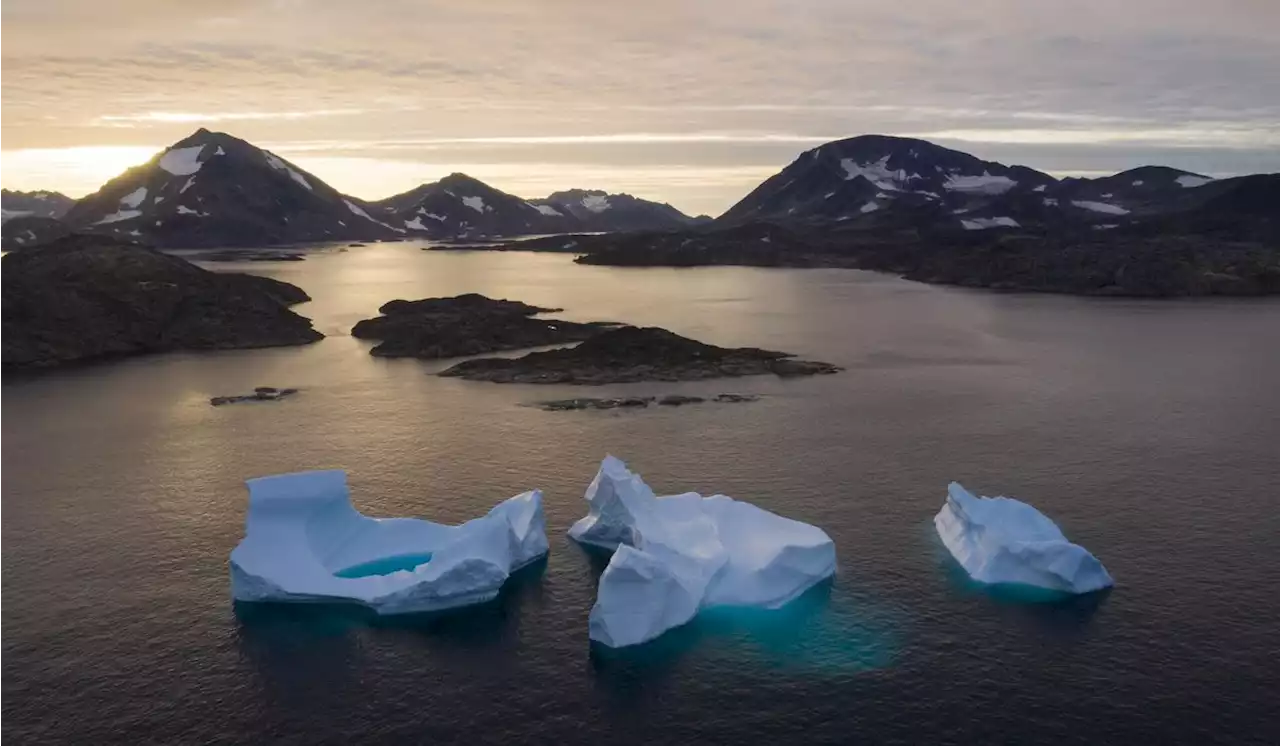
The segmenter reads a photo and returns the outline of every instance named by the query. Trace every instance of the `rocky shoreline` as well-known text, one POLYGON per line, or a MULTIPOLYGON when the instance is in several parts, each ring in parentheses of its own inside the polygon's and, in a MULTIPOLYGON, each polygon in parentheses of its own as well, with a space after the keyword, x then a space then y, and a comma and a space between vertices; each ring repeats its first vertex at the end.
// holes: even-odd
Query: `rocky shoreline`
POLYGON ((797 360, 789 353, 753 348, 723 348, 689 339, 660 328, 623 326, 594 336, 575 347, 535 352, 516 358, 481 358, 465 361, 440 372, 440 376, 504 383, 595 385, 647 381, 684 381, 769 374, 790 377, 836 373, 841 370, 837 365, 815 361, 797 360))
POLYGON ((501 244, 487 250, 574 253, 578 264, 632 267, 675 267, 732 266, 863 269, 893 274, 913 281, 1006 291, 1130 297, 1256 296, 1280 294, 1280 239, 1269 225, 1253 219, 1190 222, 1191 218, 1167 218, 1100 229, 1090 226, 1026 226, 996 230, 964 231, 937 222, 936 216, 909 214, 871 226, 750 224, 666 232, 548 237, 501 244))
POLYGON ((740 403, 756 401, 761 397, 751 394, 721 393, 708 398, 699 396, 672 394, 659 396, 601 398, 586 397, 538 402, 536 406, 546 411, 569 411, 593 409, 602 410, 621 408, 647 408, 651 403, 660 406, 676 407, 707 402, 722 403, 740 403))
POLYGON ((583 341, 616 325, 605 322, 578 322, 534 318, 535 315, 559 312, 563 309, 543 308, 516 301, 493 299, 473 293, 453 297, 390 301, 379 308, 380 316, 360 321, 351 329, 352 336, 379 341, 369 354, 380 357, 431 359, 457 357, 583 341))
POLYGON ((101 236, 73 235, 33 250, 14 252, 3 257, 3 365, 6 370, 41 369, 157 352, 257 348, 308 344, 324 338, 309 321, 287 307, 310 299, 304 291, 291 284, 260 276, 211 272, 178 257, 101 236))
POLYGON ((221 406, 227 404, 254 401, 278 401, 299 392, 298 388, 255 387, 253 394, 210 397, 210 406, 221 406))

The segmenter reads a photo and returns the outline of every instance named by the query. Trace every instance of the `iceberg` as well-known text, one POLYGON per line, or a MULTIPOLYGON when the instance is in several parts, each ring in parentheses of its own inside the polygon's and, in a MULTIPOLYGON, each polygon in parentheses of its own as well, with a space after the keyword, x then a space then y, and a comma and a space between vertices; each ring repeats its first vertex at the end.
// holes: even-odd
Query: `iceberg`
POLYGON ((548 547, 540 491, 529 491, 504 500, 485 515, 454 527, 414 518, 370 518, 352 507, 344 470, 324 470, 271 476, 247 480, 249 499, 245 536, 230 556, 232 598, 241 602, 349 602, 363 605, 383 615, 433 611, 489 601, 495 597, 510 574, 548 554, 548 547))
POLYGON ((574 541, 615 551, 599 582, 597 599, 589 618, 589 638, 612 648, 641 644, 691 620, 700 609, 717 606, 781 607, 836 571, 835 545, 822 529, 783 517, 723 495, 702 496, 694 492, 659 497, 619 459, 607 455, 585 495, 590 511, 568 531, 574 541))
POLYGON ((1088 593, 1113 586, 1114 581, 1098 559, 1082 547, 1070 542, 1054 522, 1031 505, 1009 497, 976 497, 955 481, 949 484, 946 502, 933 521, 943 543, 970 577, 982 583, 1030 586, 1073 594, 1088 593))

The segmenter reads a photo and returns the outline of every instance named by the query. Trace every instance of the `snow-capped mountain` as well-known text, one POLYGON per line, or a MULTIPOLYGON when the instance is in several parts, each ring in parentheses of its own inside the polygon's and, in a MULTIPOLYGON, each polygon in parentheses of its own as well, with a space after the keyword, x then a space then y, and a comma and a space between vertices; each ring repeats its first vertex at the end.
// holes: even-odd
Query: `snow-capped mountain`
POLYGON ((836 222, 873 227, 888 224, 955 228, 965 230, 1015 229, 1031 224, 1053 227, 1070 225, 1106 229, 1140 218, 1185 208, 1198 202, 1197 190, 1215 182, 1210 177, 1163 166, 1145 166, 1098 179, 1069 178, 1060 180, 1028 167, 981 160, 974 156, 921 140, 878 135, 867 135, 828 143, 806 152, 775 176, 768 179, 718 219, 719 223, 738 223, 756 220, 799 223, 836 222))
POLYGON ((6 250, 40 245, 66 236, 71 231, 66 223, 56 218, 25 215, 5 221, 0 229, 0 246, 6 250))
POLYGON ((27 192, 4 189, 0 191, 0 223, 12 218, 30 216, 45 218, 59 218, 68 211, 76 201, 58 192, 40 190, 27 192))
POLYGON ((768 179, 718 219, 722 222, 742 222, 750 220, 849 220, 897 206, 921 207, 930 206, 960 210, 971 209, 993 198, 1014 191, 1028 191, 1052 185, 1057 181, 1047 174, 1029 168, 984 161, 965 153, 945 148, 923 140, 876 135, 867 135, 828 143, 806 152, 776 175, 768 179))
POLYGON ((465 174, 454 173, 436 182, 425 184, 407 192, 373 203, 386 222, 405 229, 409 235, 433 238, 477 239, 553 233, 647 230, 671 230, 696 224, 700 220, 688 217, 670 205, 641 199, 625 194, 612 194, 599 190, 574 189, 552 193, 549 197, 527 200, 499 190, 465 174))
POLYGON ((143 164, 106 183, 101 189, 77 202, 63 219, 73 230, 111 234, 134 241, 167 247, 252 246, 310 241, 369 240, 399 237, 405 233, 371 215, 369 205, 340 193, 316 177, 274 154, 228 135, 201 129, 143 164))
POLYGON ((371 204, 383 220, 413 236, 436 238, 476 239, 480 238, 562 232, 573 229, 573 221, 524 199, 501 191, 462 173, 454 173, 438 181, 421 185, 411 190, 371 204))
POLYGON ((546 198, 529 200, 546 215, 571 217, 579 223, 573 230, 587 232, 603 232, 649 230, 672 230, 687 227, 708 220, 690 217, 669 204, 649 201, 626 194, 611 194, 601 190, 572 189, 553 193, 546 198))

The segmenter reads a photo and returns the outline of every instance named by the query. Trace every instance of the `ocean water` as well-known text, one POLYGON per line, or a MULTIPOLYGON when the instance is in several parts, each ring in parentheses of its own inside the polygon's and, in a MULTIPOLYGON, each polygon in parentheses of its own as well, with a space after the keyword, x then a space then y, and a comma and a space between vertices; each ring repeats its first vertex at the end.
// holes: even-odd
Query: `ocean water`
POLYGON ((567 256, 424 251, 399 243, 315 254, 303 263, 209 265, 268 274, 303 286, 316 300, 297 308, 330 337, 306 348, 153 356, 3 383, 3 735, 16 743, 517 743, 1220 744, 1276 743, 1280 716, 1280 303, 1273 301, 1141 301, 998 294, 917 284, 857 270, 637 269, 575 266, 567 256), (462 521, 527 488, 544 489, 551 556, 520 572, 494 603, 461 612, 385 620, 342 606, 234 606, 229 598, 227 556, 242 534, 246 478, 297 469, 345 467, 358 508, 370 514, 462 521), (609 651, 589 646, 586 621, 605 559, 574 546, 564 532, 584 512, 583 491, 606 452, 622 457, 659 491, 720 491, 824 528, 838 545, 839 574, 778 612, 719 609, 643 648, 609 651), (473 292, 565 308, 565 318, 656 324, 712 343, 779 348, 847 367, 836 376, 581 388, 508 386, 433 377, 446 363, 376 359, 347 330, 387 300, 473 292), (938 543, 930 523, 952 478, 982 494, 1008 494, 1034 503, 1104 561, 1118 585, 1105 594, 1044 604, 971 584, 938 543), (522 404, 576 395, 761 393, 759 402, 611 411, 545 412, 522 404), (208 399, 265 385, 303 388, 285 401, 209 407, 208 399))

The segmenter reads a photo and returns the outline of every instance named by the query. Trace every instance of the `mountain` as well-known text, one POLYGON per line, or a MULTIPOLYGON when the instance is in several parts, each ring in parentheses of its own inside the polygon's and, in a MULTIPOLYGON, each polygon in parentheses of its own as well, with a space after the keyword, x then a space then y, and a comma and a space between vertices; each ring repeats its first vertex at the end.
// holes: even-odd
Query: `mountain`
POLYGON ((721 225, 763 220, 798 224, 839 222, 862 227, 904 226, 969 230, 1009 230, 1033 226, 1055 230, 1077 228, 1107 229, 1194 207, 1212 192, 1214 178, 1165 166, 1145 166, 1096 179, 1073 178, 1059 179, 1027 167, 982 160, 974 156, 922 140, 878 135, 866 135, 828 143, 806 152, 776 175, 772 176, 716 220, 721 225))
POLYGON ((603 232, 653 230, 674 230, 709 221, 709 218, 692 218, 669 204, 649 201, 626 194, 610 194, 601 190, 573 189, 554 193, 545 198, 529 200, 541 211, 548 216, 570 217, 578 222, 573 230, 585 232, 603 232))
POLYGON ((1189 234, 1231 241, 1252 241, 1268 245, 1280 253, 1280 173, 1251 175, 1216 180, 1188 190, 1172 201, 1172 205, 1159 213, 1122 227, 1120 232, 1144 236, 1189 234))
POLYGON ((42 190, 27 192, 4 189, 0 191, 0 222, 5 222, 12 218, 28 216, 47 218, 59 218, 68 211, 75 202, 75 200, 60 193, 42 190))
POLYGON ((139 166, 134 167, 75 204, 63 218, 71 229, 110 235, 162 247, 214 247, 255 246, 303 242, 400 238, 405 233, 373 217, 367 204, 338 192, 318 178, 270 152, 226 134, 201 129, 139 166))
POLYGON ((501 191, 465 174, 456 173, 373 204, 385 221, 414 235, 432 238, 473 239, 576 232, 601 232, 647 230, 673 230, 694 225, 709 218, 691 218, 670 205, 641 199, 627 194, 610 194, 600 190, 575 189, 556 192, 545 198, 527 200, 501 191))
POLYGON ((802 221, 832 221, 858 219, 887 208, 902 207, 927 207, 962 215, 1004 194, 1043 191, 1057 182, 1053 177, 1033 169, 990 162, 922 140, 878 135, 866 135, 828 143, 807 151, 780 172, 766 180, 717 220, 722 223, 738 223, 756 220, 802 221))
POLYGON ((5 369, 42 368, 152 352, 249 348, 307 344, 322 338, 307 319, 292 312, 287 306, 310 299, 299 287, 264 277, 207 271, 183 259, 105 236, 77 235, 51 242, 37 250, 10 253, 2 259, 3 339, 3 365, 5 369))
POLYGON ((4 222, 0 229, 0 247, 7 250, 24 248, 43 244, 70 234, 70 228, 61 220, 51 217, 40 217, 32 215, 13 218, 4 222))
POLYGON ((438 181, 421 185, 411 190, 371 204, 383 220, 411 235, 433 238, 473 239, 478 238, 562 232, 573 228, 572 220, 516 196, 503 192, 462 173, 454 173, 438 181))

